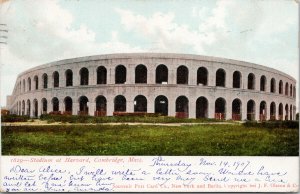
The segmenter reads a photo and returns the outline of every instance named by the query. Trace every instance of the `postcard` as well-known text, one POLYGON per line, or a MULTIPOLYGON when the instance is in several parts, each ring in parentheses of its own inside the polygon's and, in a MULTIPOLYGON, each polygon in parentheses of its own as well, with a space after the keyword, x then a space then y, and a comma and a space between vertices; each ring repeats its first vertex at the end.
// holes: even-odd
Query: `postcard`
POLYGON ((43 0, 39 1, 1 0, 0 33, 1 88, 1 155, 0 186, 1 192, 299 192, 299 109, 298 105, 299 71, 298 25, 300 5, 298 1, 222 0, 175 0, 136 0, 43 0))

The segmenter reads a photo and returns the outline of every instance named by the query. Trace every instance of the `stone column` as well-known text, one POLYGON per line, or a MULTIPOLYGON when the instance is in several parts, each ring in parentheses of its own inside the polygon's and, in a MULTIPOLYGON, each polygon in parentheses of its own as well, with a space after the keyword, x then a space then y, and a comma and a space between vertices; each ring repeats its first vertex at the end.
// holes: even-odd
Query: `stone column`
POLYGON ((128 98, 126 98, 126 112, 132 113, 133 111, 134 113, 134 101, 132 100, 128 100, 128 98))
POLYGON ((226 113, 225 117, 226 115, 225 119, 227 120, 231 120, 232 118, 232 102, 230 101, 226 101, 226 113))
POLYGON ((107 68, 107 84, 115 84, 115 67, 110 67, 112 68, 107 68))
POLYGON ((147 113, 154 113, 155 110, 154 109, 155 103, 154 105, 155 101, 154 103, 155 100, 151 98, 148 98, 147 101, 147 113))
POLYGON ((89 74, 89 81, 88 85, 96 85, 97 83, 97 73, 95 68, 94 67, 90 67, 88 68, 89 74))
POLYGON ((33 117, 34 115, 34 104, 32 99, 30 102, 30 107, 31 105, 30 110, 30 117, 33 117))
MULTIPOLYGON (((216 72, 215 68, 212 67, 207 69, 208 71, 208 86, 216 86, 216 72)), ((213 117, 214 119, 214 116, 213 117)))
POLYGON ((54 88, 53 84, 54 84, 53 76, 53 72, 49 72, 47 73, 48 77, 48 88, 54 88))
POLYGON ((53 108, 52 99, 47 99, 47 113, 54 111, 53 110, 53 108))
POLYGON ((196 105, 193 99, 189 99, 189 118, 196 118, 196 105))
MULTIPOLYGON (((227 72, 226 70, 225 79, 225 87, 228 88, 233 88, 233 72, 229 70, 227 72)), ((232 116, 233 115, 230 115, 230 119, 232 116)), ((228 118, 227 115, 226 117, 228 118)))
POLYGON ((255 102, 255 120, 258 121, 259 119, 259 106, 260 106, 259 102, 255 102))
POLYGON ((79 103, 74 101, 73 100, 72 111, 72 115, 78 115, 79 105, 79 103))
POLYGON ((215 99, 211 100, 209 102, 208 117, 209 118, 215 118, 215 99))
POLYGON ((247 102, 245 101, 243 102, 242 100, 242 106, 241 104, 242 108, 242 111, 241 109, 242 115, 241 120, 246 120, 247 118, 247 102))
POLYGON ((38 103, 37 110, 36 109, 37 113, 37 116, 40 117, 41 115, 41 110, 40 112, 42 105, 42 104, 40 100, 36 102, 38 103))
POLYGON ((264 114, 265 113, 266 120, 270 119, 269 114, 270 116, 269 110, 270 112, 270 106, 266 101, 266 106, 265 110, 264 114))
POLYGON ((59 99, 59 110, 61 113, 62 115, 65 109, 64 99, 59 99))
POLYGON ((248 74, 242 74, 242 84, 241 88, 244 89, 248 89, 248 74))
POLYGON ((88 105, 88 109, 89 113, 87 113, 91 116, 94 116, 95 109, 96 107, 96 103, 94 102, 88 102, 87 105, 88 105))
POLYGON ((175 100, 172 98, 170 98, 168 104, 169 102, 168 107, 168 116, 174 117, 176 113, 176 109, 175 100))
POLYGON ((197 85, 197 69, 195 67, 191 67, 190 69, 189 67, 189 74, 188 78, 189 76, 188 85, 197 85))
POLYGON ((38 78, 38 90, 44 89, 43 84, 44 86, 44 82, 42 74, 43 76, 43 72, 40 76, 38 75, 37 74, 38 78))
POLYGON ((156 80, 155 81, 156 77, 156 71, 154 67, 154 69, 149 67, 148 69, 147 67, 147 84, 155 84, 156 80))
POLYGON ((114 101, 113 97, 109 97, 111 98, 107 98, 107 116, 113 116, 114 108, 114 101))
MULTIPOLYGON (((271 87, 270 89, 271 85, 271 77, 270 79, 267 75, 266 78, 266 83, 265 87, 266 85, 265 92, 270 92, 271 90, 270 91, 271 87)), ((284 84, 284 88, 285 90, 285 85, 284 84)), ((283 90, 284 93, 286 91, 284 90, 283 90)))
POLYGON ((177 83, 176 76, 177 78, 176 73, 177 73, 176 69, 173 68, 173 67, 170 67, 169 71, 168 69, 168 84, 177 84, 177 83))
POLYGON ((260 91, 260 76, 256 76, 255 74, 255 89, 256 91, 260 91))
POLYGON ((130 64, 125 68, 127 69, 126 76, 126 84, 135 84, 135 66, 134 64, 130 64))
POLYGON ((62 71, 58 71, 59 75, 59 87, 66 87, 66 80, 65 71, 61 70, 62 71))
POLYGON ((80 77, 79 70, 80 69, 76 68, 72 70, 73 72, 73 86, 80 86, 80 77))

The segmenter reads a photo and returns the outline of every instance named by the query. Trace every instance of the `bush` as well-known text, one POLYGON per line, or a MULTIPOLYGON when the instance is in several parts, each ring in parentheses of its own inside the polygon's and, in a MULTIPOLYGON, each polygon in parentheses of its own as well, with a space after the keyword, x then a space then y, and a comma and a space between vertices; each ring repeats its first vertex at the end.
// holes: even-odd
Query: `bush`
POLYGON ((27 122, 30 118, 29 116, 25 116, 13 115, 4 115, 2 116, 1 117, 1 121, 4 122, 27 122))
POLYGON ((299 128, 299 122, 297 121, 267 121, 263 122, 251 121, 246 121, 244 124, 245 127, 262 127, 271 129, 278 128, 299 128))
POLYGON ((166 116, 160 116, 156 114, 150 114, 134 115, 136 114, 128 114, 117 116, 105 116, 101 117, 82 115, 51 115, 47 114, 41 115, 40 119, 43 120, 54 122, 71 123, 110 123, 114 122, 118 123, 127 122, 160 123, 193 123, 214 122, 222 122, 222 120, 210 119, 196 119, 182 118, 178 118, 166 116))

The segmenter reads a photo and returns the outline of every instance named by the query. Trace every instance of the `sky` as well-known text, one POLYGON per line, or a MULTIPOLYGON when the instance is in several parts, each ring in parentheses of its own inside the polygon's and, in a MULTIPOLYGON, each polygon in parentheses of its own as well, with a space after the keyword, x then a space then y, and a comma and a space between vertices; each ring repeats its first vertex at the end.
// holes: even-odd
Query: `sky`
POLYGON ((0 24, 6 24, 7 26, 0 25, 0 29, 8 30, 8 32, 0 31, 0 42, 8 42, 0 45, 1 83, 1 106, 6 106, 6 96, 11 94, 18 74, 30 68, 47 63, 68 58, 114 53, 145 52, 161 52, 195 54, 227 58, 255 63, 274 68, 290 75, 297 79, 298 84, 298 6, 296 1, 289 0, 167 0, 35 0, 0 0, 0 24))

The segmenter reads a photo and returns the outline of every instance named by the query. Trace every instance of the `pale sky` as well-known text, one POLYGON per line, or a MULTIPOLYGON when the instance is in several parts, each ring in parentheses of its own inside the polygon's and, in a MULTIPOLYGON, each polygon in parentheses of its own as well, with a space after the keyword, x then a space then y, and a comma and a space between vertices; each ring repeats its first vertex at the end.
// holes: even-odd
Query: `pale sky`
MULTIPOLYGON (((5 1, 1 5, 0 24, 7 24, 7 28, 0 25, 0 29, 8 29, 9 33, 1 32, 1 36, 8 35, 7 44, 0 44, 1 74, 1 106, 6 106, 6 96, 11 94, 18 74, 29 68, 46 63, 63 59, 83 56, 116 53, 141 52, 162 52, 195 54, 227 58, 251 62, 274 68, 290 75, 298 80, 298 5, 294 0, 224 0, 218 1, 206 0, 90 0, 16 0, 12 1, 5 1)), ((5 39, 1 38, 0 42, 5 39)))

